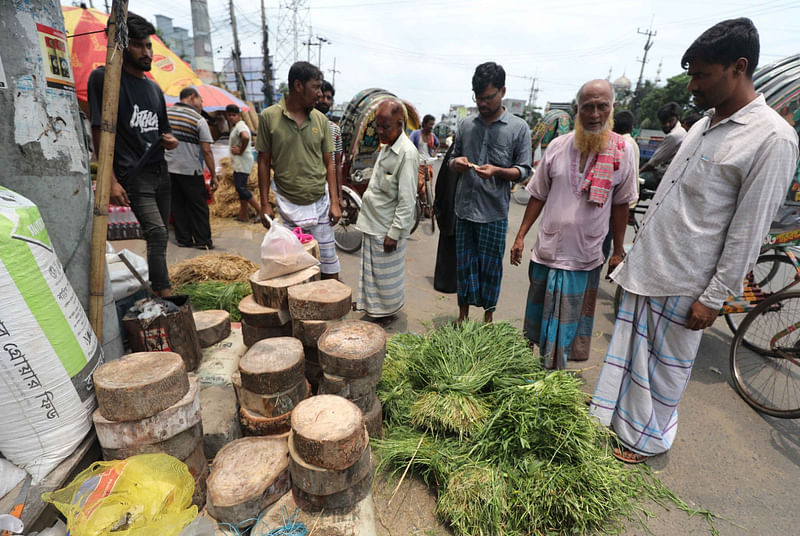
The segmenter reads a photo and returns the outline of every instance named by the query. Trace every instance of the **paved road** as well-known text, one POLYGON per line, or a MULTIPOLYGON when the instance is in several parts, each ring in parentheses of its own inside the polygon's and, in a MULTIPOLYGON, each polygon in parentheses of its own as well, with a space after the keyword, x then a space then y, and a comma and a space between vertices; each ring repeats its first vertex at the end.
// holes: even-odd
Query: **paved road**
MULTIPOLYGON (((680 426, 674 446, 668 454, 651 459, 650 465, 658 477, 690 505, 706 507, 723 518, 717 524, 721 535, 779 535, 800 534, 797 523, 796 485, 800 484, 800 422, 763 416, 750 409, 731 387, 728 354, 731 336, 722 318, 705 333, 691 380, 680 407, 680 426)), ((404 311, 388 329, 390 333, 409 331, 421 332, 431 326, 454 319, 457 311, 455 296, 438 293, 431 288, 437 238, 418 230, 408 243, 407 302, 404 311)), ((593 390, 613 325, 612 302, 614 287, 603 280, 600 288, 591 358, 581 366, 580 374, 585 379, 587 392, 593 390)), ((526 266, 511 267, 506 260, 503 288, 495 318, 521 326, 528 283, 526 266)), ((653 508, 657 517, 647 524, 650 533, 632 521, 624 535, 654 534, 660 536, 709 534, 708 524, 698 518, 689 518, 682 512, 653 508)), ((263 230, 256 225, 226 223, 215 225, 214 237, 218 252, 237 253, 257 261, 263 230)), ((358 254, 342 254, 342 280, 353 288, 357 286, 359 259, 358 254)), ((517 230, 524 208, 512 202, 507 250, 517 230)), ((196 250, 178 248, 172 241, 167 255, 170 263, 202 253, 196 250)), ((143 242, 126 242, 126 247, 143 253, 143 242)), ((536 232, 532 230, 526 245, 532 245, 536 232)))

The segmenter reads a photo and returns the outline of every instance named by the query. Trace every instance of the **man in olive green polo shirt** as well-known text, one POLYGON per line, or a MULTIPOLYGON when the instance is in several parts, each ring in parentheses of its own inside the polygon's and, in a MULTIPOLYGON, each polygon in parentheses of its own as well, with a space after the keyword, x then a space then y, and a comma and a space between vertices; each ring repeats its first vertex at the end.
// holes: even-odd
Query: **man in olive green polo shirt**
MULTIPOLYGON (((333 227, 341 216, 332 153, 334 148, 327 117, 313 107, 321 94, 322 72, 309 62, 297 62, 289 69, 289 92, 280 102, 265 109, 260 114, 256 147, 258 154, 258 174, 261 205, 267 216, 275 218, 268 198, 270 183, 270 169, 274 172, 276 200, 279 214, 284 225, 290 228, 299 227, 316 238, 320 249, 322 278, 337 278, 340 269, 334 241, 333 227)), ((263 226, 270 227, 267 219, 262 215, 263 226)))

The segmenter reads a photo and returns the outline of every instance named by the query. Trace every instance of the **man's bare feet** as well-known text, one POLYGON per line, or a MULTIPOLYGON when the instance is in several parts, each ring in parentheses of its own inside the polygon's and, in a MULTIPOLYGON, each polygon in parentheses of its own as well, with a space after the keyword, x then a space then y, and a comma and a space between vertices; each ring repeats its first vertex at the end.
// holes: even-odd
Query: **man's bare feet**
POLYGON ((639 454, 624 448, 625 447, 615 447, 613 450, 614 457, 623 462, 629 464, 639 464, 647 461, 650 457, 643 455, 639 454))
POLYGON ((487 323, 492 323, 493 321, 493 312, 491 311, 485 311, 484 314, 484 322, 487 323))
POLYGON ((468 305, 466 306, 459 306, 459 315, 458 317, 457 324, 460 324, 466 320, 468 320, 469 314, 469 307, 468 305))

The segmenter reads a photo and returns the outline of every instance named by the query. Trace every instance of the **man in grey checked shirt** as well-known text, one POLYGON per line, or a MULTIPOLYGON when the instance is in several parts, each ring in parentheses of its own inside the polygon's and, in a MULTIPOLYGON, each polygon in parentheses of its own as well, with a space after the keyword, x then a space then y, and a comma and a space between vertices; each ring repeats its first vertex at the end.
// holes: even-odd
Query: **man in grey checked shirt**
POLYGON ((755 92, 752 79, 759 57, 759 36, 751 20, 743 18, 720 22, 702 34, 686 51, 681 62, 691 78, 688 87, 697 105, 709 111, 691 128, 663 178, 629 254, 611 276, 625 291, 591 406, 592 413, 614 429, 621 443, 614 456, 627 463, 638 463, 670 449, 677 431, 677 406, 688 383, 704 329, 712 325, 725 299, 742 293, 744 277, 756 261, 763 240, 791 182, 798 156, 798 137, 790 125, 765 103, 764 96, 755 92))

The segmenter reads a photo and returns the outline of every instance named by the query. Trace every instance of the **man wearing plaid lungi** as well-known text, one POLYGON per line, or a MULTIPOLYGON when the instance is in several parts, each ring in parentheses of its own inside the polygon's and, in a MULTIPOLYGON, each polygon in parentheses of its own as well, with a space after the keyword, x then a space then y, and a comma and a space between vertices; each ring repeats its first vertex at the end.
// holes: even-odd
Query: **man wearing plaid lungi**
POLYGON ((511 184, 526 179, 531 171, 530 131, 525 121, 509 113, 501 104, 506 91, 504 69, 493 61, 477 66, 472 79, 473 99, 477 103, 478 113, 468 116, 459 124, 454 148, 449 165, 451 169, 460 174, 455 194, 456 232, 457 288, 460 322, 468 318, 469 305, 483 307, 485 321, 491 323, 500 292, 511 184))

